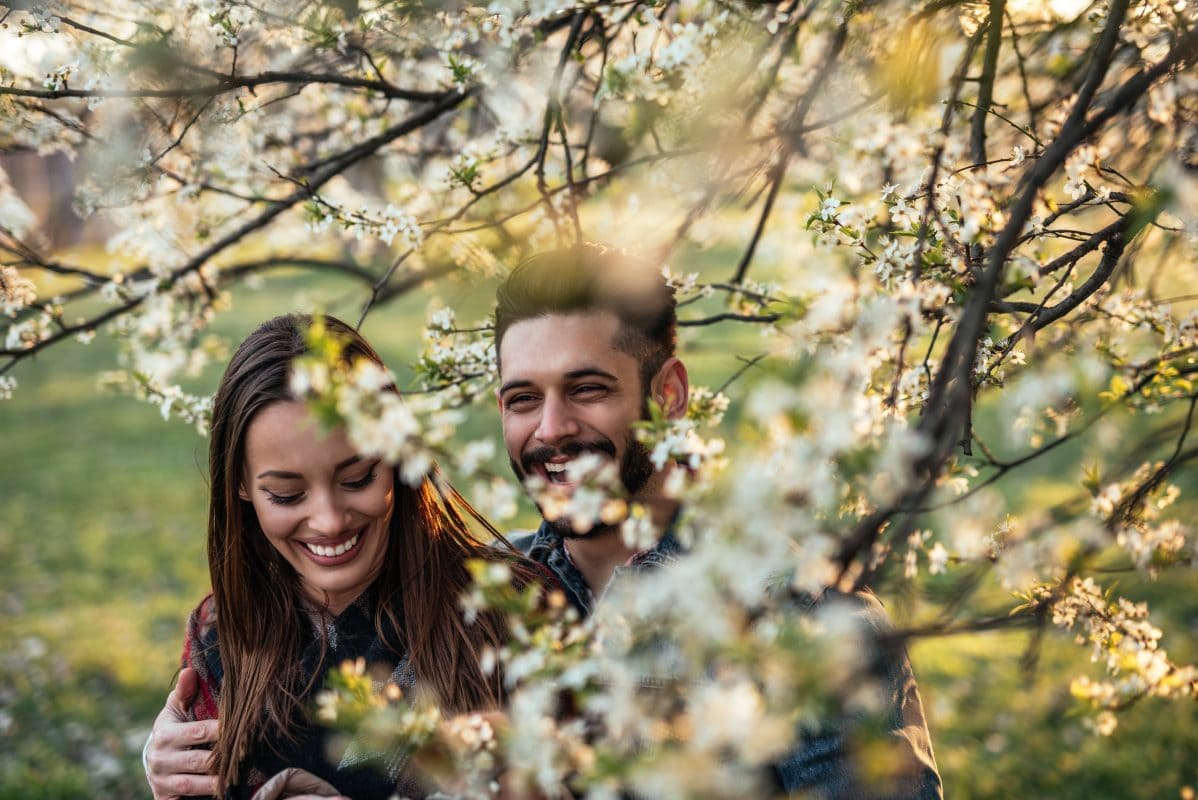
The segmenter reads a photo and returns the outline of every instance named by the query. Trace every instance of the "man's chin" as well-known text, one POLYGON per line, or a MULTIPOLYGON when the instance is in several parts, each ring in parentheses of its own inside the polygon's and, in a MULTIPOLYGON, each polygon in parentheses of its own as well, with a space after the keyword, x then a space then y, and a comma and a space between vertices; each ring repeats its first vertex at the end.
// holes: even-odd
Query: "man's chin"
POLYGON ((563 518, 552 521, 545 520, 549 527, 562 539, 574 539, 579 540, 593 538, 618 529, 604 524, 599 520, 595 520, 590 528, 584 529, 576 529, 568 518, 563 518))

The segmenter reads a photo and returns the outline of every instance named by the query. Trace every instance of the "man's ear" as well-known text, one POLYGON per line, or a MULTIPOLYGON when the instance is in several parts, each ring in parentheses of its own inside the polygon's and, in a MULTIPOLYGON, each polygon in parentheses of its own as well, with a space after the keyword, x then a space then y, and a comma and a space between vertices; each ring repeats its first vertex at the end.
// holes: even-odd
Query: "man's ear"
POLYGON ((689 396, 689 383, 687 371, 683 362, 678 357, 671 357, 661 367, 652 381, 652 396, 661 406, 666 417, 672 419, 682 418, 687 412, 689 396))

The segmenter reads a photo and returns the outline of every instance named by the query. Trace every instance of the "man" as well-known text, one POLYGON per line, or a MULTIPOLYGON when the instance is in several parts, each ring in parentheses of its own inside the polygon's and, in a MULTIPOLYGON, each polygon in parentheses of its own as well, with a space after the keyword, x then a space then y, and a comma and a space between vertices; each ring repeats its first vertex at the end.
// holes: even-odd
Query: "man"
MULTIPOLYGON (((629 499, 647 507, 658 530, 664 530, 678 506, 662 492, 667 472, 654 470, 645 447, 634 439, 632 424, 646 417, 648 400, 656 402, 670 419, 686 414, 689 390, 686 366, 674 355, 676 327, 673 291, 656 275, 594 245, 539 255, 515 269, 497 291, 495 334, 500 377, 497 393, 506 448, 515 474, 523 481, 532 475, 541 477, 555 493, 573 492, 571 462, 583 453, 596 453, 619 465, 619 477, 629 499)), ((536 533, 512 541, 526 554, 549 567, 562 583, 571 602, 585 618, 617 569, 635 563, 660 562, 677 550, 677 542, 669 534, 650 551, 638 552, 625 543, 617 527, 599 524, 587 531, 574 532, 570 520, 545 521, 536 533)))
MULTIPOLYGON (((513 544, 557 575, 575 609, 585 618, 620 574, 642 572, 684 557, 668 525, 679 508, 663 492, 669 470, 654 472, 647 450, 633 438, 632 425, 648 416, 648 401, 655 401, 669 419, 686 414, 689 386, 686 368, 676 355, 676 306, 673 292, 659 275, 602 248, 587 246, 538 255, 516 268, 498 290, 495 330, 501 384, 497 392, 506 448, 518 478, 537 476, 560 492, 572 492, 570 463, 584 453, 597 453, 619 465, 619 476, 630 501, 647 507, 663 537, 643 551, 627 545, 618 527, 597 522, 587 531, 574 530, 577 519, 545 520, 536 533, 513 539, 513 544)), ((861 778, 840 725, 802 733, 802 743, 772 769, 778 791, 820 798, 940 798, 941 787, 916 685, 904 652, 878 646, 873 670, 886 695, 885 723, 898 760, 885 784, 870 785, 861 778)), ((846 604, 869 633, 884 633, 888 621, 872 594, 824 600, 846 604)))
MULTIPOLYGON (((622 575, 664 565, 683 555, 668 527, 678 508, 663 492, 669 471, 654 471, 645 448, 634 439, 631 425, 647 416, 650 399, 671 419, 685 415, 689 393, 686 367, 675 354, 676 318, 673 292, 658 275, 604 248, 589 245, 541 254, 516 268, 497 292, 496 345, 500 371, 499 404, 506 448, 518 478, 535 477, 567 496, 576 489, 572 461, 591 453, 615 463, 629 500, 648 508, 657 529, 667 531, 652 547, 641 551, 626 544, 617 527, 598 522, 587 531, 575 531, 570 520, 545 521, 535 533, 512 540, 531 558, 547 566, 560 580, 573 607, 585 618, 610 584, 622 575)), ((184 671, 146 746, 147 772, 156 797, 211 793, 205 751, 180 749, 215 739, 215 723, 184 723, 191 693, 191 677, 184 671)), ((879 676, 890 692, 889 730, 903 750, 904 780, 885 797, 940 798, 940 785, 917 691, 905 656, 900 651, 879 659, 879 676)), ((823 798, 876 796, 861 786, 840 730, 804 731, 803 744, 773 769, 778 790, 823 798)), ((872 598, 853 599, 872 626, 884 624, 884 615, 872 598)))

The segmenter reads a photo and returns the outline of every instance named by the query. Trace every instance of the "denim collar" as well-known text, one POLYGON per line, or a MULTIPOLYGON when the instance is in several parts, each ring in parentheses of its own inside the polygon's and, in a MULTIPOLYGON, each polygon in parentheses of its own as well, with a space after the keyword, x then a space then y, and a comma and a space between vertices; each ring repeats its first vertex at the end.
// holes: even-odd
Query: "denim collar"
MULTIPOLYGON (((542 564, 552 571, 562 585, 568 600, 582 618, 586 619, 593 612, 597 599, 565 549, 565 540, 544 520, 533 537, 526 555, 532 560, 542 564)), ((684 551, 675 534, 673 521, 654 546, 633 555, 625 565, 616 567, 608 586, 628 573, 637 573, 663 566, 677 559, 684 551)))

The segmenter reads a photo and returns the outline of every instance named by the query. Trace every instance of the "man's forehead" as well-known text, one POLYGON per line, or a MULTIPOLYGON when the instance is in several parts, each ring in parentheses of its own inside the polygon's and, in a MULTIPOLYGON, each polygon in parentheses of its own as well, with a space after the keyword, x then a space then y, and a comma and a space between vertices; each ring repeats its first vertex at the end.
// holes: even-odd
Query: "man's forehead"
POLYGON ((635 358, 616 346, 616 334, 619 328, 619 319, 612 311, 598 311, 556 312, 515 322, 506 331, 499 349, 499 363, 501 374, 505 377, 514 372, 568 372, 585 363, 619 364, 627 360, 635 367, 635 358))

